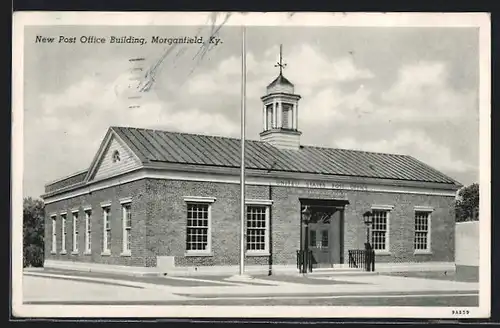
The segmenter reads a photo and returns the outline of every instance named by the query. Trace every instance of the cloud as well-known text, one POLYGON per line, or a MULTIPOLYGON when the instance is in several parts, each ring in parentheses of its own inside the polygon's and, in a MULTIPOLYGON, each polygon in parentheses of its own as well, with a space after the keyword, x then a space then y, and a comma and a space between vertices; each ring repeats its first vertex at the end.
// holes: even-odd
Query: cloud
MULTIPOLYGON (((358 80, 370 79, 374 78, 374 74, 370 70, 357 67, 351 56, 339 57, 330 57, 316 47, 308 44, 303 44, 292 50, 290 55, 286 61, 290 66, 287 69, 287 74, 289 71, 289 76, 299 85, 306 87, 314 88, 323 85, 334 82, 348 82, 358 80)), ((267 54, 278 53, 274 49, 267 54)))
POLYGON ((299 106, 302 110, 300 120, 307 125, 312 125, 331 126, 335 124, 348 122, 352 124, 353 120, 360 117, 364 112, 373 110, 373 104, 368 100, 372 92, 363 87, 358 88, 355 92, 351 93, 342 92, 338 87, 333 86, 331 87, 323 88, 312 97, 304 98, 302 102, 299 106))
POLYGON ((336 141, 336 145, 341 148, 368 151, 388 153, 393 153, 410 155, 439 170, 457 173, 461 173, 476 169, 474 165, 468 163, 462 159, 454 158, 449 147, 432 139, 421 130, 412 130, 407 129, 398 131, 392 138, 386 138, 378 140, 362 140, 349 137, 343 138, 336 141))
MULTIPOLYGON (((234 83, 241 80, 241 59, 235 56, 231 56, 221 61, 222 62, 213 69, 203 73, 199 73, 193 76, 188 82, 188 90, 190 94, 197 95, 231 94, 233 95, 241 93, 241 87, 239 83, 234 83)), ((254 57, 252 53, 247 53, 247 71, 252 72, 257 66, 254 57)))
POLYGON ((420 62, 401 66, 396 81, 380 92, 375 92, 377 79, 371 82, 361 83, 356 90, 347 90, 339 89, 339 84, 332 84, 327 89, 321 89, 314 94, 310 95, 302 101, 315 111, 316 118, 306 118, 306 120, 317 123, 321 122, 325 125, 334 123, 340 119, 351 119, 353 123, 357 125, 376 124, 380 125, 397 123, 402 124, 425 124, 430 125, 447 123, 456 124, 460 122, 473 122, 477 125, 478 117, 478 96, 476 90, 456 90, 450 85, 448 68, 444 63, 436 62, 420 62))
POLYGON ((107 129, 112 125, 151 128, 158 128, 176 131, 217 135, 235 135, 240 127, 220 113, 211 113, 198 109, 196 102, 190 107, 179 107, 176 103, 160 100, 154 92, 142 93, 142 99, 131 102, 141 106, 137 108, 129 108, 128 94, 137 94, 128 88, 130 80, 128 74, 106 79, 89 74, 57 93, 47 93, 39 95, 38 100, 39 107, 25 121, 25 160, 30 168, 25 174, 25 180, 40 186, 49 181, 88 167, 107 129), (31 167, 36 162, 36 170, 31 167))
POLYGON ((441 62, 423 62, 421 61, 410 65, 406 65, 400 68, 397 82, 387 91, 382 94, 382 99, 397 102, 406 102, 409 100, 419 100, 431 93, 436 92, 435 87, 444 88, 447 78, 447 73, 445 64, 441 62))
POLYGON ((238 125, 228 119, 223 115, 219 113, 207 113, 196 108, 179 111, 174 110, 172 107, 163 107, 157 103, 149 103, 141 106, 141 108, 132 110, 130 117, 127 121, 140 122, 141 118, 148 117, 157 118, 154 120, 145 121, 142 125, 133 125, 148 128, 156 128, 179 132, 204 134, 224 136, 234 136, 239 130, 238 125))
POLYGON ((393 121, 410 122, 440 122, 448 120, 465 120, 474 119, 477 114, 477 93, 473 90, 456 90, 450 87, 448 66, 441 62, 420 62, 404 66, 400 69, 397 81, 388 89, 380 95, 381 100, 380 109, 375 112, 376 116, 388 118, 393 121))
MULTIPOLYGON (((324 87, 332 83, 347 82, 374 78, 373 73, 367 69, 357 68, 352 57, 330 58, 319 49, 308 44, 303 44, 293 48, 285 60, 287 64, 284 73, 297 87, 301 94, 310 94, 313 90, 324 87)), ((188 83, 189 92, 194 95, 225 94, 240 94, 240 85, 235 83, 241 75, 241 57, 232 56, 221 61, 219 65, 213 69, 193 76, 188 83)), ((277 76, 275 65, 278 60, 275 55, 280 52, 276 46, 264 51, 263 57, 258 57, 252 52, 247 52, 247 96, 263 96, 265 86, 277 76)))
POLYGON ((42 114, 41 118, 48 129, 57 130, 66 130, 70 135, 79 134, 82 120, 86 120, 93 123, 86 128, 95 129, 115 125, 129 125, 138 127, 161 126, 176 128, 182 128, 194 132, 201 132, 205 130, 226 133, 233 133, 233 127, 230 122, 218 113, 209 113, 201 111, 192 104, 192 108, 176 108, 174 102, 160 100, 154 91, 142 93, 136 92, 134 88, 135 82, 131 82, 127 74, 123 74, 116 79, 105 84, 91 76, 86 76, 78 82, 69 86, 60 93, 41 95, 40 108, 42 114), (210 128, 210 124, 220 124, 225 125, 217 128, 210 128), (130 95, 142 97, 139 99, 127 99, 130 95), (141 105, 137 108, 129 108, 129 104, 141 105))

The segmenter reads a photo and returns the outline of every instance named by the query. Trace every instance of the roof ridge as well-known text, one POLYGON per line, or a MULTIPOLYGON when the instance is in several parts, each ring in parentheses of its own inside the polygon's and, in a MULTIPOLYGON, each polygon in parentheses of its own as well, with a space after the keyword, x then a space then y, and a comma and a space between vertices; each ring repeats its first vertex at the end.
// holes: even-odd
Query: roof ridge
MULTIPOLYGON (((133 129, 138 130, 144 130, 174 134, 187 135, 214 138, 234 140, 241 140, 237 137, 221 136, 213 135, 198 133, 184 132, 159 129, 148 128, 127 126, 111 126, 111 128, 133 129)), ((305 148, 311 148, 322 149, 335 150, 360 153, 384 155, 406 157, 406 158, 410 157, 415 159, 413 156, 406 154, 383 152, 370 151, 355 149, 350 149, 338 147, 332 147, 309 145, 300 145, 300 147, 305 148)), ((269 144, 259 140, 246 138, 245 140, 264 144, 269 144)), ((271 147, 276 148, 271 145, 271 147)), ((422 163, 424 162, 418 161, 422 163)), ((279 148, 276 149, 280 150, 279 148)))
MULTIPOLYGON (((234 140, 241 140, 237 137, 221 136, 213 135, 198 133, 185 132, 175 131, 160 129, 144 128, 140 127, 124 126, 113 126, 110 128, 136 129, 134 130, 147 130, 157 132, 161 132, 165 133, 186 135, 199 136, 213 138, 227 139, 234 140)), ((413 157, 409 155, 405 154, 382 152, 369 151, 336 147, 317 146, 311 145, 299 145, 303 148, 314 148, 321 149, 338 150, 342 151, 362 153, 375 154, 396 156, 409 157, 413 157)), ((254 142, 267 144, 268 143, 259 140, 246 138, 245 140, 254 142)))
MULTIPOLYGON (((235 137, 221 136, 213 135, 198 133, 185 132, 166 130, 161 129, 143 128, 127 126, 112 126, 111 128, 125 129, 146 130, 150 131, 167 133, 174 134, 189 135, 194 136, 198 136, 214 138, 227 139, 236 140, 240 140, 240 138, 235 137)), ((259 140, 245 138, 245 141, 249 141, 263 143, 265 143, 259 140)))
POLYGON ((410 155, 404 154, 395 153, 381 152, 369 151, 363 150, 351 149, 336 147, 317 146, 311 145, 301 145, 301 147, 308 148, 314 148, 323 149, 336 150, 352 152, 364 153, 373 154, 387 155, 396 156, 407 157, 411 157, 410 155))

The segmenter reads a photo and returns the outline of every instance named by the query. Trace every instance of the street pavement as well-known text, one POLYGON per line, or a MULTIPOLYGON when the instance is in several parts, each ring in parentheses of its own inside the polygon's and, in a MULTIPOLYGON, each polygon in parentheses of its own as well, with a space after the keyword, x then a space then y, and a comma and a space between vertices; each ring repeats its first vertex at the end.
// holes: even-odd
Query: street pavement
POLYGON ((213 276, 197 277, 136 277, 112 274, 75 272, 58 270, 25 271, 23 278, 23 304, 74 304, 131 305, 320 305, 365 306, 478 306, 478 283, 438 279, 431 279, 385 275, 337 274, 312 276, 286 275, 243 277, 213 276))

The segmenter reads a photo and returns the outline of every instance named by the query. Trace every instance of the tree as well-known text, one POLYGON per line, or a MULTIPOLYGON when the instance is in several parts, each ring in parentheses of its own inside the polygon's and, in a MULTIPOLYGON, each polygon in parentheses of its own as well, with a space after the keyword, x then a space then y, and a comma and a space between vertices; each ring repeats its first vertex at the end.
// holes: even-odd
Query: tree
POLYGON ((456 215, 456 222, 472 221, 479 220, 479 184, 475 183, 463 188, 459 191, 458 198, 455 205, 456 215))
POLYGON ((45 212, 43 200, 41 200, 28 197, 23 199, 23 267, 39 267, 43 266, 44 256, 44 222, 45 212))

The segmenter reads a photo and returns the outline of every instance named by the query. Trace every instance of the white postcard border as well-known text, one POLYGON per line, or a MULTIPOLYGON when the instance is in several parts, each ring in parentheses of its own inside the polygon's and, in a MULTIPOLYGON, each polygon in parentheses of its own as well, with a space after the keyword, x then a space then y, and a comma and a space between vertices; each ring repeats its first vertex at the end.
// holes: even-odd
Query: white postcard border
POLYGON ((479 307, 461 307, 460 310, 469 310, 469 315, 452 315, 452 307, 359 307, 311 306, 303 307, 277 306, 262 307, 252 306, 128 306, 56 305, 26 305, 22 303, 22 199, 23 165, 23 61, 24 27, 31 25, 125 25, 129 26, 150 25, 205 25, 209 13, 109 12, 16 12, 13 18, 13 52, 12 97, 13 101, 12 124, 12 264, 12 306, 14 316, 45 317, 222 317, 263 317, 276 318, 281 317, 310 318, 314 317, 331 318, 339 317, 366 318, 472 318, 489 317, 490 313, 491 231, 490 196, 491 164, 490 160, 491 56, 490 17, 488 13, 293 13, 234 13, 227 25, 306 26, 382 26, 391 27, 402 26, 423 27, 427 26, 440 27, 477 27, 480 31, 480 220, 481 241, 480 248, 480 300, 479 307))

